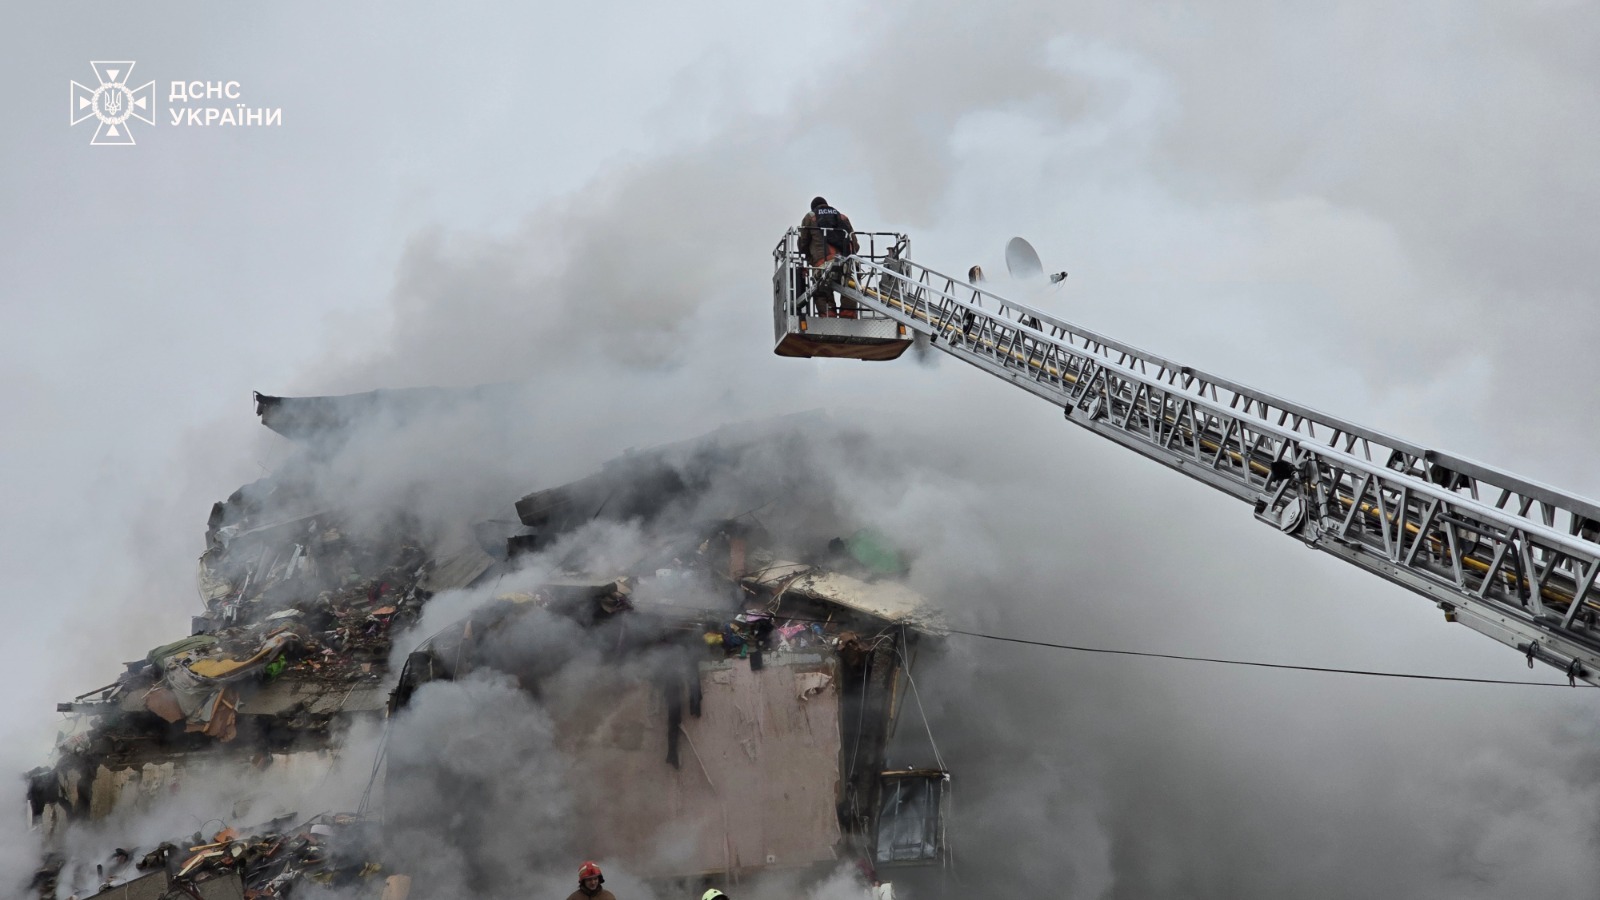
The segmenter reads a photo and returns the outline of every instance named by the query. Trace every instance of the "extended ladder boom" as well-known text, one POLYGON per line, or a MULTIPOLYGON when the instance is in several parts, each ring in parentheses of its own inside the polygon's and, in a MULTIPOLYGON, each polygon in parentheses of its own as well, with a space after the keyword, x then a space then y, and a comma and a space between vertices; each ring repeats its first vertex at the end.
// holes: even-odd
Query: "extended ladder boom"
POLYGON ((1063 407, 1068 420, 1253 505, 1256 517, 1327 552, 1436 601, 1450 621, 1461 622, 1567 674, 1600 686, 1600 601, 1593 588, 1600 560, 1600 506, 1586 499, 1350 423, 1122 344, 905 259, 858 258, 831 263, 839 294, 930 339, 943 351, 1063 407))

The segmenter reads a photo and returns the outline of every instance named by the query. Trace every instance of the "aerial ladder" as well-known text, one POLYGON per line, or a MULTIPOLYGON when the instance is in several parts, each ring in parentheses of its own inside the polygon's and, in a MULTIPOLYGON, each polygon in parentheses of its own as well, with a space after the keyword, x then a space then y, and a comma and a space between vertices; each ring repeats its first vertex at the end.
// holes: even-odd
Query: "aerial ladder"
POLYGON ((918 339, 1064 409, 1066 420, 1249 504, 1256 520, 1425 597, 1456 621, 1514 648, 1529 662, 1554 666, 1570 680, 1600 686, 1600 600, 1594 584, 1600 565, 1600 504, 1506 472, 1349 422, 1124 344, 912 261, 904 234, 860 232, 861 252, 818 268, 807 266, 792 227, 774 251, 775 351, 781 355, 892 359, 918 339))

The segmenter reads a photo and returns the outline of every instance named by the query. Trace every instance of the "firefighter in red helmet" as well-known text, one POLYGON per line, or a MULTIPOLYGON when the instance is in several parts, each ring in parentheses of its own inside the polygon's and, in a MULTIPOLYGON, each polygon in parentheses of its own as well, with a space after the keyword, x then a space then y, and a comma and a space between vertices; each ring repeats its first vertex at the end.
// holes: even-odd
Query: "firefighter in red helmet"
POLYGON ((599 866, 594 861, 585 861, 580 867, 578 875, 579 879, 579 888, 570 895, 566 900, 617 900, 611 892, 603 888, 604 878, 599 866))

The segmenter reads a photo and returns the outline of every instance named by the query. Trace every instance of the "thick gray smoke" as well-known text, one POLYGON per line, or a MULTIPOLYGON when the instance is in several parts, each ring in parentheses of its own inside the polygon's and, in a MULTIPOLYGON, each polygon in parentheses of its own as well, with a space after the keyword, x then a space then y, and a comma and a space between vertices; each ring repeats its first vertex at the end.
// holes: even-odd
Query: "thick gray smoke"
MULTIPOLYGON (((449 897, 503 896, 507 888, 524 887, 534 874, 577 868, 567 863, 578 850, 570 846, 573 821, 584 814, 583 798, 574 797, 549 715, 510 680, 503 676, 427 685, 418 692, 413 706, 396 721, 388 761, 389 771, 402 773, 384 814, 409 822, 428 821, 432 827, 396 829, 390 836, 391 852, 418 878, 453 889, 449 897)), ((556 891, 552 883, 539 892, 556 891)))

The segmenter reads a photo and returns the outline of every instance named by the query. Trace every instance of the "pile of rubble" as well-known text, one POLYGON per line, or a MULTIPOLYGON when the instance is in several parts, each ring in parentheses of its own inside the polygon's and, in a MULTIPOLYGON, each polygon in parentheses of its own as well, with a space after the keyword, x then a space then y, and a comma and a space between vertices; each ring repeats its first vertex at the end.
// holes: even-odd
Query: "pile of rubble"
POLYGON ((198 832, 148 848, 118 848, 89 872, 85 866, 67 866, 59 857, 52 860, 39 872, 33 887, 44 896, 93 897, 99 900, 162 900, 169 897, 202 900, 257 900, 293 896, 300 885, 313 884, 338 888, 374 883, 382 875, 382 867, 376 862, 377 838, 376 822, 351 814, 322 814, 298 825, 280 820, 246 832, 227 827, 208 836, 198 832))

